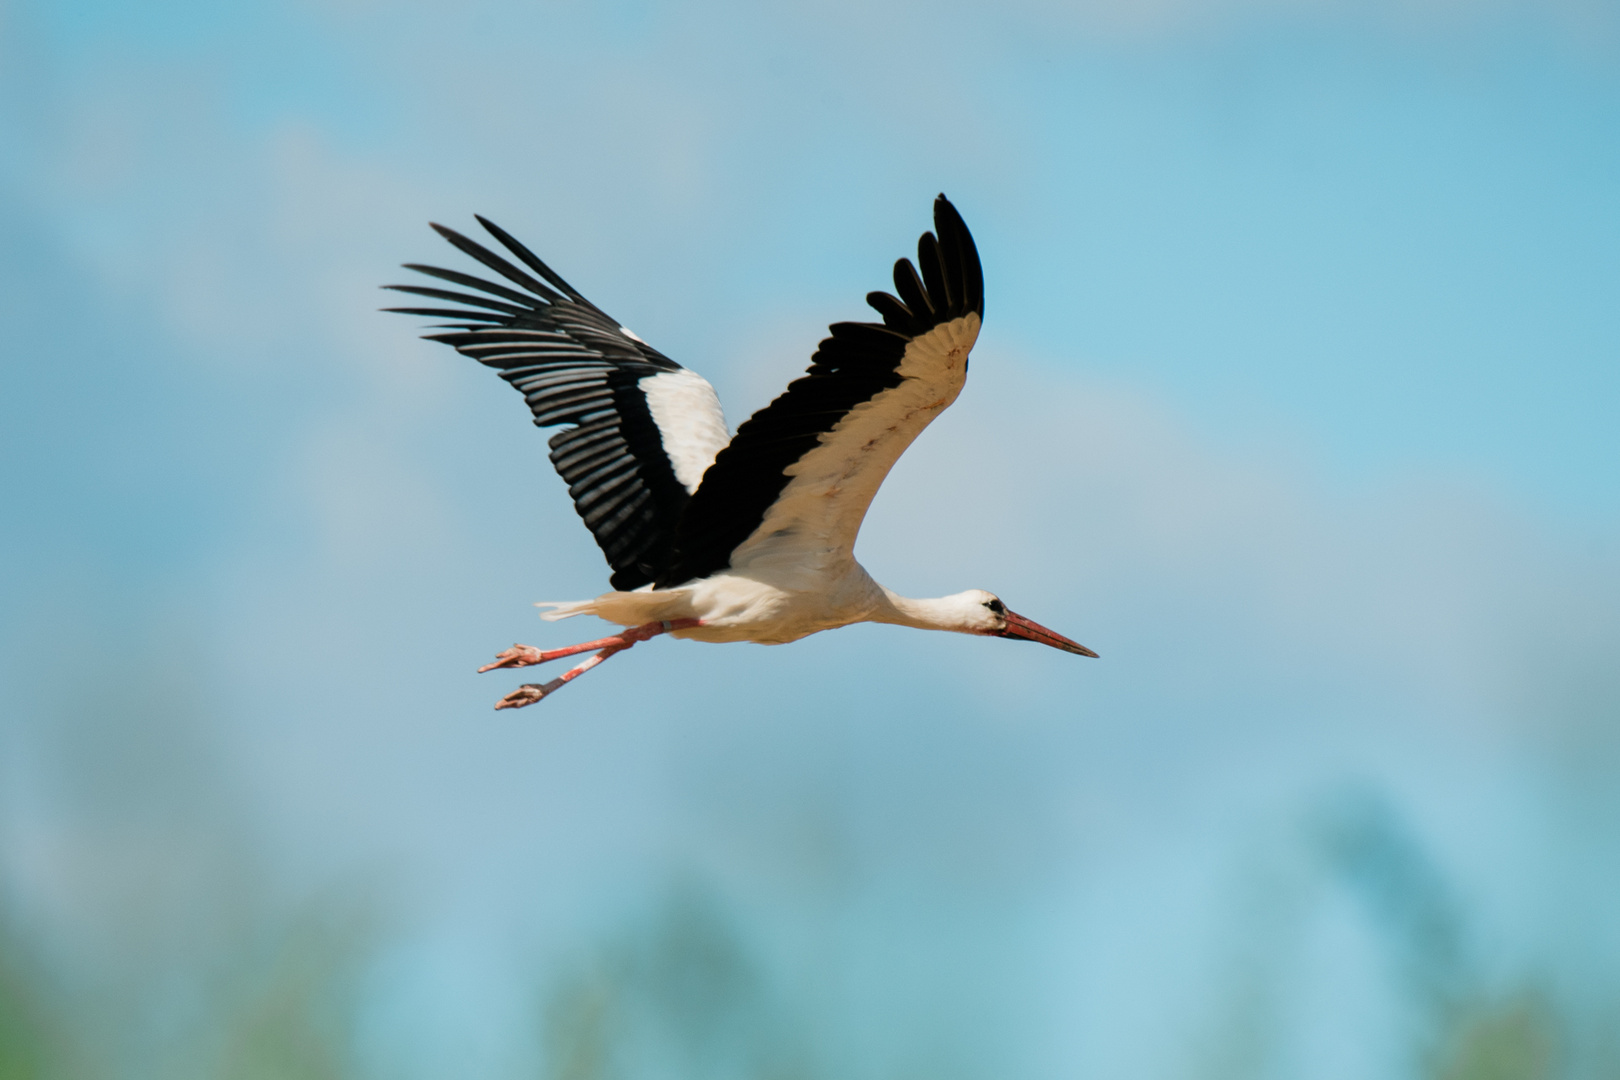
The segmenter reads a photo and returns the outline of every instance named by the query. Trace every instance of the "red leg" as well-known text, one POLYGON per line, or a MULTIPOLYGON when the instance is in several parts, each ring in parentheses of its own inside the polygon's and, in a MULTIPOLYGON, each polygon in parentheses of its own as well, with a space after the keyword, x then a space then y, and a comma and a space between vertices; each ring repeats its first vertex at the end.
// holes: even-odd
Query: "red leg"
POLYGON ((503 666, 525 666, 568 655, 572 655, 605 645, 597 654, 581 662, 558 677, 544 684, 525 684, 496 702, 495 709, 521 708, 539 701, 617 653, 624 651, 638 642, 669 631, 702 625, 699 619, 678 619, 644 624, 609 638, 562 649, 542 652, 531 647, 518 645, 502 654, 499 661, 479 670, 484 671, 503 666), (538 659, 531 660, 518 650, 526 650, 537 655, 538 659))
POLYGON ((700 620, 690 618, 646 623, 605 638, 556 649, 543 651, 527 645, 518 644, 498 654, 496 661, 479 668, 477 672, 482 673, 501 668, 530 666, 588 651, 611 648, 624 648, 670 630, 689 628, 700 624, 700 620))
POLYGON ((509 708, 521 708, 539 701, 613 655, 629 647, 629 645, 606 648, 545 684, 524 684, 498 701, 494 707, 497 711, 509 708))

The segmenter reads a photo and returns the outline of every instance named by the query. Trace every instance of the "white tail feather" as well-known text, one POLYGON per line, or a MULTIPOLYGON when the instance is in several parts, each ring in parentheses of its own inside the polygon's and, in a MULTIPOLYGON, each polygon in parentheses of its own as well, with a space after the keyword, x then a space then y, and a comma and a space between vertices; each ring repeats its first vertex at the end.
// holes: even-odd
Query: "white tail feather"
POLYGON ((589 614, 596 603, 593 599, 583 601, 551 602, 536 602, 534 606, 545 609, 552 609, 542 612, 540 617, 547 621, 557 621, 583 614, 589 614))

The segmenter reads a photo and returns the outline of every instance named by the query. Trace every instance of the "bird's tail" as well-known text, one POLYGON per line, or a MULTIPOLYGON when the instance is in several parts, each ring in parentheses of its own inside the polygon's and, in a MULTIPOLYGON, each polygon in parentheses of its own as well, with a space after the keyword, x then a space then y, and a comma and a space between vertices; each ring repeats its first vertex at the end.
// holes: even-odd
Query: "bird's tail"
POLYGON ((655 591, 648 587, 628 592, 609 592, 590 600, 563 602, 542 602, 535 606, 545 609, 540 616, 549 622, 587 613, 623 626, 637 626, 650 621, 695 617, 691 603, 690 590, 682 589, 655 591))
POLYGON ((596 603, 594 599, 583 601, 551 602, 537 602, 535 606, 542 609, 549 609, 541 611, 541 618, 547 621, 556 621, 584 614, 592 613, 596 603))

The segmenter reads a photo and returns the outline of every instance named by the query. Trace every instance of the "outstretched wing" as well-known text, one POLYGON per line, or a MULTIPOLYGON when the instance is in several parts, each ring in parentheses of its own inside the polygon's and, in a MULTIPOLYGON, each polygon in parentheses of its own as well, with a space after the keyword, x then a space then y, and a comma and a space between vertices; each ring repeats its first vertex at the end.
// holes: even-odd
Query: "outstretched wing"
POLYGON ((929 422, 953 402, 962 387, 983 314, 983 275, 972 237, 954 207, 941 194, 934 203, 935 233, 924 233, 919 241, 917 268, 904 258, 895 263, 894 278, 898 297, 874 291, 866 299, 883 317, 883 323, 838 323, 820 344, 806 375, 746 422, 716 459, 686 508, 675 534, 673 558, 656 580, 659 587, 676 585, 729 567, 740 571, 769 564, 811 572, 851 556, 856 535, 874 495, 895 461, 929 422))
POLYGON ((550 441, 551 461, 568 484, 577 511, 596 539, 613 570, 612 587, 627 591, 655 581, 669 561, 675 529, 692 494, 728 435, 717 397, 708 382, 651 348, 577 292, 519 242, 481 216, 479 222, 528 271, 448 228, 432 225, 443 238, 514 285, 516 289, 461 272, 413 263, 406 268, 478 292, 470 293, 420 285, 400 285, 387 288, 464 306, 453 308, 391 308, 387 311, 454 319, 447 332, 424 335, 494 368, 525 396, 537 427, 564 426, 550 441))

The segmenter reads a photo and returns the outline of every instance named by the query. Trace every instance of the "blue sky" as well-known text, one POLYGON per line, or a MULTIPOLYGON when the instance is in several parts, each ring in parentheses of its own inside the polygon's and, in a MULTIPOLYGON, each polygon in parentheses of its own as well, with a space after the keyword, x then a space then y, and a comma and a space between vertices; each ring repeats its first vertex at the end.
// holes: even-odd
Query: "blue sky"
POLYGON ((1600 1075, 1620 944, 1616 826, 1620 341, 1620 22, 1609 5, 1231 3, 935 5, 382 4, 13 4, 0 10, 0 314, 6 324, 0 448, 0 687, 0 894, 77 1001, 158 970, 171 997, 103 1019, 127 1050, 107 1075, 172 1075, 177 1034, 217 1022, 187 991, 243 929, 336 903, 368 912, 345 1046, 368 1076, 519 1075, 548 1044, 534 1004, 602 956, 644 947, 685 910, 709 911, 769 989, 773 1031, 828 1076, 1140 1076, 1409 1076, 1419 1031, 1448 1029, 1416 971, 1445 970, 1474 1016, 1508 1016, 1527 995, 1555 1018, 1568 1075, 1600 1075), (501 221, 628 326, 715 382, 734 424, 775 394, 915 240, 940 189, 964 211, 987 265, 987 321, 964 398, 907 454, 874 508, 858 553, 880 580, 917 596, 981 586, 1104 654, 1095 665, 989 643, 865 626, 778 649, 648 645, 532 711, 488 714, 508 684, 470 670, 510 641, 564 642, 527 604, 596 593, 605 573, 509 388, 376 311, 401 262, 450 258, 424 222, 501 221), (1431 907, 1462 943, 1444 964, 1404 927, 1431 907))

